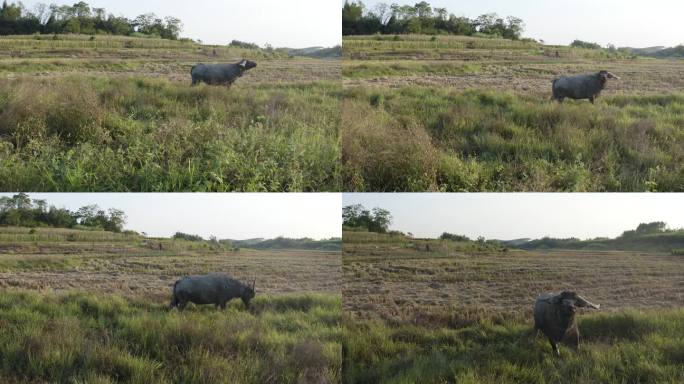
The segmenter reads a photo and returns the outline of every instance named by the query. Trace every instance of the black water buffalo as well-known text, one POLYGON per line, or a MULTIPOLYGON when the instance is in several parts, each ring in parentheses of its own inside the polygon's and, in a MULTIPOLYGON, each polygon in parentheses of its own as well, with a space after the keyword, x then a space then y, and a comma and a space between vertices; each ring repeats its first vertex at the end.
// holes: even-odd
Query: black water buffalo
POLYGON ((608 79, 620 79, 619 77, 607 71, 603 70, 597 73, 572 76, 562 77, 553 80, 552 87, 553 99, 562 103, 564 98, 579 99, 588 99, 592 104, 604 88, 608 79))
POLYGON ((212 85, 225 85, 230 86, 240 77, 244 74, 244 72, 257 66, 255 62, 243 59, 237 63, 231 64, 199 64, 195 65, 191 68, 192 86, 202 82, 212 85))
POLYGON ((197 304, 214 304, 222 309, 225 309, 226 303, 235 298, 240 298, 243 302, 245 307, 249 308, 250 301, 255 295, 255 280, 251 285, 245 284, 227 275, 220 273, 213 273, 205 275, 187 276, 176 281, 173 287, 173 291, 171 303, 171 308, 176 307, 181 310, 190 302, 197 304))
POLYGON ((574 292, 565 291, 559 294, 549 293, 540 295, 535 302, 534 311, 535 330, 541 330, 547 337, 556 355, 560 355, 557 345, 560 341, 567 340, 579 351, 579 332, 576 321, 575 316, 577 308, 584 307, 599 309, 600 305, 596 305, 588 301, 574 292))

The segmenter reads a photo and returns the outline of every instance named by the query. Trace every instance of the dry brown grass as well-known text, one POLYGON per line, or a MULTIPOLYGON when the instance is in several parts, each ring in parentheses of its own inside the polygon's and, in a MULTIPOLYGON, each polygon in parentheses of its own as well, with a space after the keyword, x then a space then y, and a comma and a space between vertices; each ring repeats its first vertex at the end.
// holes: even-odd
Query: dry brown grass
POLYGON ((158 250, 154 247, 99 242, 95 243, 5 243, 2 250, 5 254, 0 261, 0 288, 34 289, 44 291, 83 290, 91 292, 114 293, 129 297, 144 297, 164 301, 168 299, 172 285, 179 278, 186 275, 223 272, 242 280, 257 279, 257 292, 265 294, 278 294, 296 292, 314 292, 339 293, 341 284, 340 259, 338 252, 300 251, 260 251, 244 249, 237 251, 158 250))
POLYGON ((345 245, 343 253, 343 308, 358 317, 396 320, 410 318, 416 321, 460 322, 472 318, 508 316, 530 316, 533 301, 540 292, 573 289, 609 311, 630 308, 642 309, 655 308, 671 308, 684 306, 684 265, 680 257, 666 254, 611 251, 571 251, 479 253, 467 254, 456 252, 427 253, 379 244, 369 245, 345 245), (443 317, 437 320, 430 317, 443 317))
POLYGON ((397 119, 384 111, 362 103, 343 100, 342 105, 342 162, 344 166, 344 185, 352 190, 363 189, 364 185, 384 186, 383 190, 393 190, 404 184, 414 185, 416 190, 435 190, 437 186, 424 183, 426 179, 434 180, 437 172, 438 155, 429 134, 419 122, 411 119, 397 119), (401 176, 396 173, 397 168, 402 170, 401 176))
MULTIPOLYGON (((459 89, 477 88, 506 90, 538 96, 550 96, 551 80, 560 75, 566 74, 590 72, 606 69, 618 74, 623 80, 610 82, 604 94, 659 94, 684 89, 684 61, 675 59, 627 58, 602 57, 595 52, 584 50, 574 50, 563 47, 544 47, 517 49, 492 47, 492 49, 473 49, 461 44, 450 46, 446 42, 447 38, 443 38, 436 48, 427 46, 408 49, 400 48, 406 41, 384 41, 377 47, 367 46, 345 39, 346 54, 343 64, 343 73, 349 74, 378 67, 397 66, 405 69, 401 76, 374 76, 371 70, 368 75, 345 76, 344 82, 346 86, 366 86, 399 87, 412 85, 425 86, 441 86, 459 89), (475 66, 475 73, 466 73, 459 75, 445 75, 438 72, 450 68, 458 69, 465 66, 475 66), (559 57, 555 57, 555 51, 559 51, 559 57)), ((494 41, 480 40, 486 45, 494 41)))
MULTIPOLYGON (((165 57, 156 51, 151 51, 145 55, 131 59, 119 56, 100 58, 95 57, 75 58, 64 57, 57 59, 37 56, 23 59, 6 58, 0 57, 0 79, 43 78, 49 78, 78 75, 83 76, 118 78, 136 77, 159 78, 190 85, 190 68, 200 62, 206 63, 221 62, 238 62, 242 57, 234 56, 217 57, 200 55, 186 55, 165 57)), ((246 72, 242 78, 236 82, 235 87, 241 87, 265 84, 292 83, 307 83, 321 81, 339 81, 341 77, 341 61, 306 58, 255 58, 258 64, 257 68, 246 72)))

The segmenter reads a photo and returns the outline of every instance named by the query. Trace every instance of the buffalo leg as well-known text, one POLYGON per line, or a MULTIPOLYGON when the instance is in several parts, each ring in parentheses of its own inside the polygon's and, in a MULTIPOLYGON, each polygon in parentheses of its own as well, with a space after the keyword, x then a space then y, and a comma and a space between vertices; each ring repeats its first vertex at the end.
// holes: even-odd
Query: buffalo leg
POLYGON ((552 347, 553 351, 556 356, 560 356, 559 350, 556 342, 555 342, 550 338, 549 337, 549 341, 552 347))
POLYGON ((595 101, 595 98, 596 97, 593 96, 589 97, 589 100, 593 105, 595 101))
POLYGON ((569 338, 570 342, 575 350, 575 351, 579 352, 580 348, 579 341, 579 332, 573 332, 570 336, 569 338))
POLYGON ((188 303, 184 301, 180 301, 178 305, 177 304, 177 309, 178 307, 179 311, 183 311, 185 308, 187 304, 188 303))

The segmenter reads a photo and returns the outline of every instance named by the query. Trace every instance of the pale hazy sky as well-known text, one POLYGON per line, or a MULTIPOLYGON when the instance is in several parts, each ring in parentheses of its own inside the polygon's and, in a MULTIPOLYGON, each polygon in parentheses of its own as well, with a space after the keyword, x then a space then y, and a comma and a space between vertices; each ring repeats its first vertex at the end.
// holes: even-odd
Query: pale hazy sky
MULTIPOLYGON (((293 193, 103 193, 29 193, 31 199, 46 199, 50 205, 75 210, 84 205, 96 204, 105 209, 112 208, 122 209, 128 217, 125 228, 147 233, 151 236, 171 236, 177 231, 201 235, 206 238, 212 234, 219 238, 242 239, 262 237, 271 238, 282 236, 295 238, 308 237, 318 239, 341 236, 341 193, 317 193, 313 194, 293 193)), ((0 193, 5 196, 13 194, 0 193)))
MULTIPOLYGON (((459 16, 474 18, 482 14, 494 12, 502 16, 515 16, 524 20, 526 24, 524 36, 543 40, 548 44, 568 45, 575 39, 596 42, 604 46, 611 42, 617 46, 645 47, 662 45, 669 46, 684 44, 684 28, 681 23, 684 13, 684 0, 652 0, 648 1, 636 0, 570 0, 562 1, 540 0, 483 0, 471 1, 449 0, 427 0, 434 7, 446 7, 449 12, 459 16)), ((369 8, 380 2, 414 5, 418 0, 390 0, 384 1, 368 0, 363 2, 369 8)))
POLYGON ((561 238, 576 237, 584 239, 598 237, 614 237, 629 229, 634 229, 641 222, 664 221, 672 228, 684 228, 684 194, 657 194, 569 193, 468 194, 406 193, 362 194, 343 194, 343 206, 359 203, 368 208, 379 207, 389 210, 394 218, 392 229, 409 232, 418 237, 437 237, 444 232, 466 235, 472 238, 483 236, 489 239, 510 240, 520 238, 540 238, 546 236, 561 238))
MULTIPOLYGON (((110 13, 131 18, 144 13, 154 13, 158 16, 173 16, 181 19, 184 25, 182 36, 201 40, 207 44, 227 44, 234 39, 256 43, 262 46, 267 42, 276 47, 286 47, 301 48, 313 46, 333 46, 341 43, 341 8, 337 0, 143 0, 85 0, 91 7, 104 8, 110 13)), ((60 5, 72 5, 79 0, 23 0, 24 5, 31 10, 36 3, 54 3, 60 5)))

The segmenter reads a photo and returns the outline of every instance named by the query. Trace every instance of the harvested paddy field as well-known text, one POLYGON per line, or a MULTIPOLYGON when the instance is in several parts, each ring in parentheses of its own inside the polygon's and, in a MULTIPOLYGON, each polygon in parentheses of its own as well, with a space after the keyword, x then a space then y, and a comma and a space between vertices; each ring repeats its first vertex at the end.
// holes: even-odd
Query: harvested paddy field
POLYGON ((60 36, 56 40, 39 36, 13 36, 0 39, 0 185, 3 190, 82 191, 329 191, 340 189, 339 130, 340 60, 291 57, 283 53, 263 50, 200 45, 196 43, 143 38, 60 36), (258 66, 244 74, 233 87, 191 86, 190 69, 197 63, 234 63, 244 58, 256 61, 258 66))
POLYGON ((343 148, 344 186, 351 191, 679 191, 684 189, 681 148, 684 143, 684 122, 681 118, 684 83, 684 60, 637 57, 618 52, 542 45, 535 42, 453 36, 402 35, 398 36, 352 36, 344 38, 342 71, 345 94, 343 101, 343 148), (597 72, 605 69, 620 76, 622 80, 609 82, 595 105, 580 99, 559 104, 551 100, 551 81, 562 75, 597 72))
POLYGON ((513 251, 493 253, 479 253, 443 252, 438 249, 433 252, 417 251, 399 246, 386 246, 379 249, 372 245, 345 244, 343 260, 344 268, 344 309, 363 318, 393 318, 399 316, 419 315, 422 311, 447 307, 454 310, 525 315, 530 317, 533 304, 538 294, 551 291, 575 290, 601 304, 604 310, 611 311, 633 308, 642 309, 684 307, 684 264, 681 257, 668 254, 618 251, 513 251))
POLYGON ((0 381, 7 382, 168 383, 341 383, 341 271, 339 251, 220 249, 206 241, 174 240, 98 231, 9 227, 0 230, 0 289, 3 293, 0 305, 0 355, 5 363, 0 366, 0 381), (172 284, 183 275, 223 272, 243 281, 256 279, 256 295, 249 309, 239 300, 231 301, 225 311, 209 306, 191 305, 181 312, 169 309, 172 284))
POLYGON ((28 235, 29 229, 18 229, 19 233, 0 234, 0 287, 58 291, 75 289, 120 294, 126 296, 140 296, 162 298, 167 302, 173 283, 182 276, 212 272, 223 272, 245 281, 256 278, 259 291, 268 294, 280 294, 290 292, 319 292, 339 294, 341 279, 339 252, 301 250, 259 250, 241 249, 237 251, 212 249, 204 243, 179 240, 155 239, 108 233, 86 233, 76 230, 35 230, 34 234, 28 235))
POLYGON ((448 241, 431 240, 403 242, 394 240, 382 242, 345 242, 343 249, 343 306, 345 313, 344 382, 413 383, 561 383, 594 382, 610 383, 641 382, 673 383, 684 380, 682 353, 684 349, 684 264, 681 257, 662 253, 615 251, 490 251, 448 241), (577 314, 582 348, 578 351, 562 345, 560 358, 553 355, 546 339, 533 333, 532 307, 539 292, 573 290, 601 306, 601 311, 584 310, 577 314))

